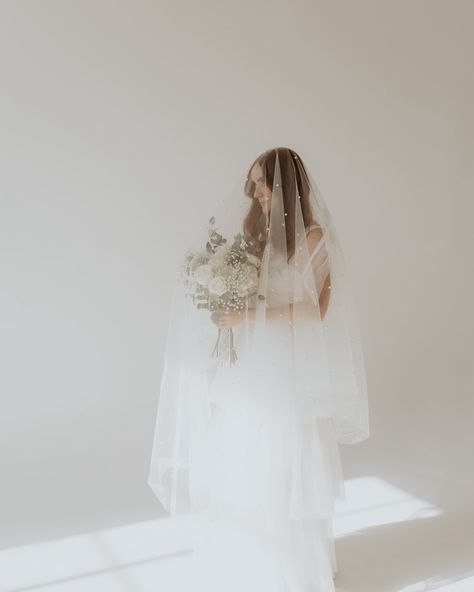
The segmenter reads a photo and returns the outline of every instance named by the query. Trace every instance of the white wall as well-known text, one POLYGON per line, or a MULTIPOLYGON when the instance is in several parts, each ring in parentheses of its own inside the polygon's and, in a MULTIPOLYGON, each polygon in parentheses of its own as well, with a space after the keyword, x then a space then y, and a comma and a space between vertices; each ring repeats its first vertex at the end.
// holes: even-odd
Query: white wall
POLYGON ((146 482, 157 402, 171 285, 178 257, 196 218, 209 210, 219 193, 232 186, 259 153, 272 146, 289 145, 302 155, 336 219, 353 283, 367 365, 373 438, 357 447, 343 447, 346 477, 376 475, 450 512, 472 497, 473 395, 473 232, 473 3, 469 1, 286 1, 198 1, 3 1, 0 7, 0 93, 1 429, 0 545, 4 547, 156 517, 161 509, 146 482))

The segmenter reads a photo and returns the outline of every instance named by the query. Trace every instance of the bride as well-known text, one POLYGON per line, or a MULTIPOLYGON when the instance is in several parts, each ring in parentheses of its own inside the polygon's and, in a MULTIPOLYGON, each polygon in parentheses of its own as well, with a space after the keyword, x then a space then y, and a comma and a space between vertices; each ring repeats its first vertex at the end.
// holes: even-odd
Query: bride
POLYGON ((337 565, 332 527, 336 499, 346 499, 338 443, 355 444, 369 438, 369 419, 364 364, 343 256, 331 216, 317 187, 299 155, 287 147, 268 149, 253 162, 243 184, 221 203, 186 254, 178 274, 171 311, 149 477, 150 486, 170 515, 185 514, 196 519, 195 557, 200 573, 194 589, 258 592, 333 592, 337 565))

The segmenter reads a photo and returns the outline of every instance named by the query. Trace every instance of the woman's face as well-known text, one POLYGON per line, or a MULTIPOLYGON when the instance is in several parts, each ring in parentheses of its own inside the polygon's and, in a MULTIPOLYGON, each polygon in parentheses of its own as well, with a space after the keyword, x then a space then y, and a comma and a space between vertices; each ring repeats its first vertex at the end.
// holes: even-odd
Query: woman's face
POLYGON ((255 184, 254 194, 253 197, 258 200, 263 211, 268 213, 270 211, 272 196, 272 191, 266 186, 262 168, 257 162, 253 167, 250 175, 251 179, 255 184))

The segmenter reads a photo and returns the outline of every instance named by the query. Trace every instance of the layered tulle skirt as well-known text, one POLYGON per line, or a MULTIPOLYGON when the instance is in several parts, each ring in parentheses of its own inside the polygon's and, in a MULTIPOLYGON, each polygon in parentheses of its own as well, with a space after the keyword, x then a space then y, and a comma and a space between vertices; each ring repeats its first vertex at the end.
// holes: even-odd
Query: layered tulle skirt
POLYGON ((240 590, 247 592, 334 592, 333 578, 337 570, 332 524, 336 499, 344 499, 344 485, 338 446, 330 418, 313 412, 312 393, 297 392, 293 373, 291 341, 286 327, 268 325, 264 342, 252 350, 243 346, 250 337, 248 327, 237 333, 236 346, 239 357, 237 365, 217 369, 210 382, 212 415, 199 461, 199 485, 196 489, 196 509, 196 560, 200 566, 203 589, 240 590))

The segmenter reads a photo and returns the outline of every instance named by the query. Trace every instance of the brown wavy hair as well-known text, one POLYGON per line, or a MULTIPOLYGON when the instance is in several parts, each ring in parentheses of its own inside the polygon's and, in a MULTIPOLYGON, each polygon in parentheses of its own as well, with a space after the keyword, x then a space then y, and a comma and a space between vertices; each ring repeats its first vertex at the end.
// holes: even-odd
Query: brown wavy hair
POLYGON ((273 191, 276 157, 278 153, 281 176, 284 213, 286 214, 286 221, 285 226, 288 260, 293 256, 295 248, 295 208, 297 195, 301 196, 300 203, 305 228, 316 222, 313 218, 309 200, 310 187, 304 164, 300 156, 295 151, 285 147, 277 147, 266 151, 256 158, 250 167, 244 188, 244 192, 253 202, 243 222, 243 229, 251 236, 261 256, 266 242, 266 217, 258 201, 254 198, 255 184, 251 179, 250 172, 257 162, 261 166, 267 187, 273 191))

